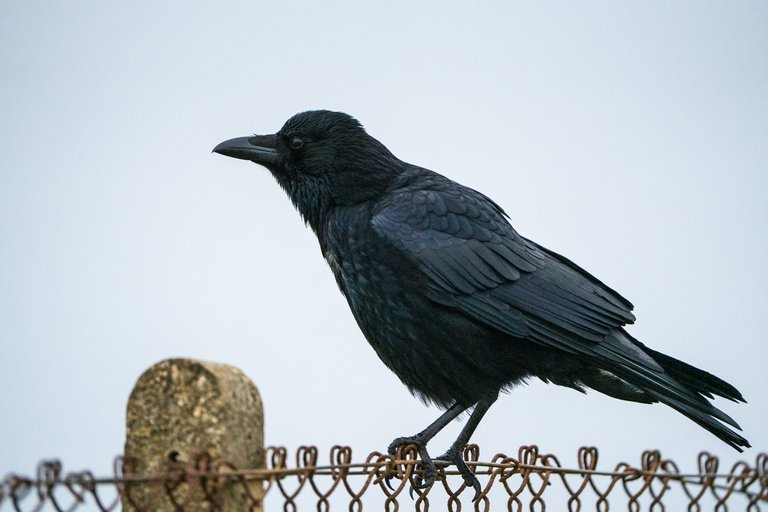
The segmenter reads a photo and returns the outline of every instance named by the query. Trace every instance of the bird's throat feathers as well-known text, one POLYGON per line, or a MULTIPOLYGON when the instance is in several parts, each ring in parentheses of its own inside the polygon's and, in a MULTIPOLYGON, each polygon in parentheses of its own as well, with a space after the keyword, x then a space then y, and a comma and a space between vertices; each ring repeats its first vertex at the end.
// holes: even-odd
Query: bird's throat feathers
POLYGON ((300 181, 285 179, 275 176, 277 181, 287 194, 304 221, 317 234, 325 219, 333 207, 332 197, 328 192, 328 186, 326 182, 326 176, 319 176, 314 180, 304 180, 300 181))
POLYGON ((305 162, 298 162, 294 168, 289 166, 272 173, 287 194, 305 222, 318 234, 321 226, 334 208, 351 206, 380 197, 402 173, 408 165, 398 159, 375 139, 367 136, 366 144, 361 147, 351 148, 347 146, 338 147, 331 155, 326 152, 325 161, 315 162, 311 172, 306 171, 305 162))

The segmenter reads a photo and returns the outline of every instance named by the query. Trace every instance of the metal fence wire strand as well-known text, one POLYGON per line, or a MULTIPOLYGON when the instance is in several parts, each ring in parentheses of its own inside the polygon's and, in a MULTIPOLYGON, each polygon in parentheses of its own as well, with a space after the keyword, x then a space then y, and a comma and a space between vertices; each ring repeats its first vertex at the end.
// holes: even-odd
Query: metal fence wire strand
POLYGON ((215 460, 203 452, 187 461, 170 460, 161 474, 141 475, 130 472, 131 462, 118 456, 114 463, 113 476, 97 478, 89 471, 64 473, 60 461, 41 461, 34 477, 11 474, 0 483, 0 511, 64 511, 91 510, 108 511, 123 510, 149 511, 168 510, 263 510, 265 497, 267 509, 290 511, 313 509, 323 512, 333 509, 357 512, 364 509, 396 512, 402 507, 424 512, 431 508, 456 512, 466 509, 485 512, 492 510, 523 511, 567 510, 571 512, 586 510, 624 510, 753 511, 768 510, 768 453, 759 453, 753 465, 741 460, 723 472, 718 458, 706 452, 699 453, 696 471, 684 473, 673 460, 664 459, 658 451, 643 451, 638 466, 620 462, 610 470, 598 469, 598 449, 584 446, 578 450, 576 467, 565 467, 555 455, 542 453, 536 446, 521 446, 514 457, 500 453, 483 462, 477 445, 466 446, 464 458, 483 485, 478 499, 473 502, 474 489, 468 489, 460 475, 450 467, 439 466, 437 481, 429 489, 413 492, 414 479, 421 471, 415 446, 404 447, 394 456, 373 451, 361 462, 354 462, 351 447, 332 446, 327 464, 322 463, 316 446, 300 446, 291 458, 284 447, 271 447, 266 450, 266 469, 239 469, 227 461, 215 460))

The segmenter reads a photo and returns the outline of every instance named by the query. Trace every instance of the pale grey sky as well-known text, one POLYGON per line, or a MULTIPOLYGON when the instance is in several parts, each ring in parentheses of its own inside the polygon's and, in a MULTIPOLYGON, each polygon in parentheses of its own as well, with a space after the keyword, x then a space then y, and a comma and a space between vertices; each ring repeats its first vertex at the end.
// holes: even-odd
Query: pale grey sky
MULTIPOLYGON (((488 194, 507 210, 517 231, 574 260, 634 302, 638 321, 629 331, 650 346, 724 377, 743 392, 749 404, 717 403, 740 422, 755 448, 741 456, 681 415, 663 406, 642 406, 537 383, 517 389, 494 405, 474 437, 486 456, 535 442, 573 466, 579 445, 599 445, 603 463, 638 462, 641 449, 656 448, 692 471, 698 450, 710 450, 729 463, 768 450, 768 292, 768 6, 763 2, 392 2, 376 7, 364 2, 32 2, 3 0, 0 7, 0 472, 31 472, 41 457, 61 456, 67 468, 109 473, 111 458, 122 450, 125 401, 138 374, 161 358, 186 356, 238 365, 258 384, 266 406, 266 443, 288 446, 350 444, 359 457, 426 426, 439 412, 420 405, 378 360, 358 330, 309 231, 264 168, 211 154, 212 146, 230 137, 276 131, 292 113, 324 107, 351 113, 400 158, 436 170, 488 194)), ((434 442, 434 450, 444 450, 460 427, 454 424, 434 442)))

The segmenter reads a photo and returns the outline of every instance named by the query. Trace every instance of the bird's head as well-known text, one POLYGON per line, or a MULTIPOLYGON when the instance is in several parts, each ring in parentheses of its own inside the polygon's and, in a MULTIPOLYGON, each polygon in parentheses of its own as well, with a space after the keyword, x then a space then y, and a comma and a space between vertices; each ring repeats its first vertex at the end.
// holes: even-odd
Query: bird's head
POLYGON ((326 214, 334 207, 351 205, 374 198, 381 194, 402 170, 403 164, 388 151, 386 147, 365 132, 361 124, 354 118, 344 113, 320 110, 300 113, 289 119, 277 133, 230 139, 216 146, 213 151, 228 156, 252 161, 266 167, 285 190, 298 210, 316 232, 326 214))

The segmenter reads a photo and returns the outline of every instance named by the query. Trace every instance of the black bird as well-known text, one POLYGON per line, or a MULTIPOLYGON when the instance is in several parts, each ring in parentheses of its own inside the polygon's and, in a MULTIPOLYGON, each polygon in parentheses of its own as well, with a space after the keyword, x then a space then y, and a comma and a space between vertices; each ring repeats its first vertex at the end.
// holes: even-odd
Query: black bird
POLYGON ((581 391, 590 388, 616 398, 643 403, 661 402, 677 410, 737 450, 750 446, 747 440, 730 428, 741 429, 735 421, 708 401, 714 394, 735 401, 745 401, 739 391, 718 377, 649 348, 626 332, 624 326, 635 321, 632 304, 572 261, 517 234, 501 207, 488 197, 432 171, 399 160, 384 145, 366 133, 359 122, 347 114, 321 110, 295 114, 276 134, 234 138, 215 147, 214 152, 258 163, 268 169, 317 236, 321 250, 364 335, 379 356, 413 394, 446 410, 436 421, 417 435, 395 439, 389 447, 390 454, 405 444, 417 445, 425 478, 415 481, 418 488, 428 487, 435 481, 436 467, 425 446, 446 424, 473 407, 473 412, 456 440, 440 459, 456 465, 467 484, 479 491, 479 483, 462 458, 463 447, 501 390, 509 389, 531 377, 581 391))

